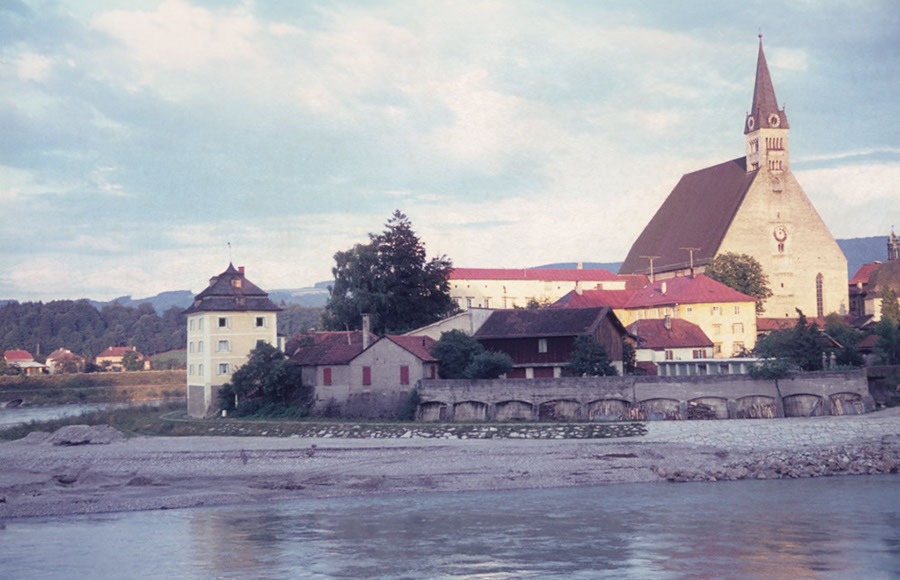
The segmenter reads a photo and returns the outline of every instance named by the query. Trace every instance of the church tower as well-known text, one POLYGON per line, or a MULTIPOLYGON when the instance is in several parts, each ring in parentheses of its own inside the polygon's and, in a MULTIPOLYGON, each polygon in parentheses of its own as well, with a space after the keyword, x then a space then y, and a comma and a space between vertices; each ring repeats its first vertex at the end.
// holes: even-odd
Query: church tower
POLYGON ((789 169, 788 131, 789 127, 785 110, 778 107, 773 85, 769 72, 762 44, 762 35, 759 35, 759 45, 755 84, 751 109, 746 118, 744 131, 747 151, 746 171, 750 172, 761 169, 768 173, 776 191, 780 189, 782 173, 789 169))

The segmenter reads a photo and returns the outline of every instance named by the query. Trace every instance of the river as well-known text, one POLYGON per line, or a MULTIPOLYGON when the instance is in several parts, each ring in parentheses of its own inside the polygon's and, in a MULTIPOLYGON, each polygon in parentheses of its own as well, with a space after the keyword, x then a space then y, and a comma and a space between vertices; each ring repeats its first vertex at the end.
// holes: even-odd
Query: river
POLYGON ((0 429, 6 428, 35 421, 40 422, 53 420, 82 414, 94 411, 143 405, 152 405, 159 404, 158 399, 140 403, 84 403, 64 405, 34 406, 22 406, 10 408, 0 408, 0 429))
POLYGON ((677 484, 639 484, 559 489, 375 496, 290 502, 267 505, 9 520, 0 525, 0 576, 7 578, 444 578, 498 579, 513 578, 900 578, 900 476, 869 476, 791 480, 677 484))

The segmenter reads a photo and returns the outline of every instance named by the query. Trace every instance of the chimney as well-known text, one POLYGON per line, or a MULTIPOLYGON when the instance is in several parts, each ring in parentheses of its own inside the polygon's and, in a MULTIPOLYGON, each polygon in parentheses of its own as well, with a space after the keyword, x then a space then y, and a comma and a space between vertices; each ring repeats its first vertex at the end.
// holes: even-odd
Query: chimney
POLYGON ((583 269, 583 262, 578 262, 576 268, 576 269, 581 270, 583 269))
POLYGON ((367 349, 369 345, 370 322, 370 318, 369 314, 362 314, 362 338, 363 350, 367 349))
POLYGON ((243 276, 245 273, 245 267, 243 266, 239 266, 238 269, 239 273, 243 276))
POLYGON ((664 326, 667 330, 671 330, 671 326, 672 320, 670 315, 666 315, 664 318, 664 326))
POLYGON ((663 281, 661 284, 661 292, 664 296, 667 292, 667 282, 663 281))
POLYGON ((580 280, 576 280, 575 285, 575 293, 578 295, 582 295, 583 291, 582 287, 581 282, 580 280))

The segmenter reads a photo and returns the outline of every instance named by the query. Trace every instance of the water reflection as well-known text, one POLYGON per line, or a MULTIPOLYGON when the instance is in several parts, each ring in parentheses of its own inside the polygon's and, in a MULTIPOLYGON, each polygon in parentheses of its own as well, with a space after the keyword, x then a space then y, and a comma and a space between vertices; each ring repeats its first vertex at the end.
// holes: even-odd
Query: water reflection
POLYGON ((0 577, 87 577, 122 576, 204 578, 284 578, 551 578, 797 578, 832 577, 875 578, 900 576, 900 496, 896 492, 900 477, 879 477, 722 483, 614 485, 594 488, 390 496, 304 501, 272 505, 8 521, 6 530, 0 529, 0 577), (59 554, 52 564, 43 559, 46 554, 59 554))

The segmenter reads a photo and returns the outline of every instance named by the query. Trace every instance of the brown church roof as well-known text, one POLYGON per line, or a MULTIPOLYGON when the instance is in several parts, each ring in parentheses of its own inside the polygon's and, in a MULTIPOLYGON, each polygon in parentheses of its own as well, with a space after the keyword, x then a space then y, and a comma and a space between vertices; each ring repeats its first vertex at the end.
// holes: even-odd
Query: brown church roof
POLYGON ((684 175, 634 243, 619 271, 620 274, 645 274, 649 272, 649 260, 644 256, 654 256, 654 272, 684 268, 690 265, 689 252, 682 248, 699 248, 694 254, 694 266, 705 265, 714 257, 731 223, 758 171, 746 172, 746 157, 741 157, 727 162, 684 175))
POLYGON ((772 81, 770 75, 762 45, 762 40, 760 35, 757 68, 752 105, 748 117, 753 117, 753 125, 745 123, 744 133, 747 134, 759 128, 780 128, 785 129, 789 127, 784 109, 779 110, 772 81), (772 115, 778 115, 777 124, 772 124, 769 120, 772 115))

